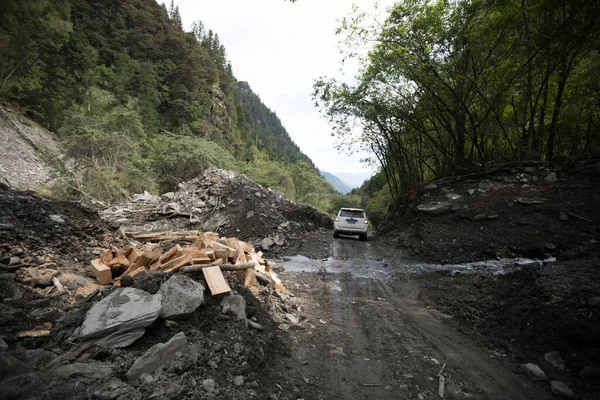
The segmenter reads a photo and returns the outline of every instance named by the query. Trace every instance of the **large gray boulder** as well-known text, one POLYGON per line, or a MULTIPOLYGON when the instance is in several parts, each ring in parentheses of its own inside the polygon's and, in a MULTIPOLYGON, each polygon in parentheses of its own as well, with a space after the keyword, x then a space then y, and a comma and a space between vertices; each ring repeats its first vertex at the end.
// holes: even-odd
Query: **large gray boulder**
POLYGON ((166 319, 179 319, 187 317, 192 313, 200 306, 205 304, 204 295, 205 286, 184 275, 176 274, 171 277, 168 281, 163 284, 158 292, 161 296, 161 306, 160 317, 166 319))
POLYGON ((222 311, 223 314, 230 314, 236 317, 236 319, 242 321, 246 322, 246 303, 244 299, 241 295, 235 294, 236 295, 231 295, 224 298, 221 303, 222 311))
POLYGON ((161 298, 160 294, 152 295, 142 290, 133 288, 123 288, 116 290, 104 299, 94 305, 87 313, 79 334, 79 340, 94 340, 97 344, 105 347, 114 348, 126 347, 143 335, 146 327, 153 323, 158 318, 161 308, 161 298))
POLYGON ((548 378, 547 377, 543 370, 538 366, 532 363, 526 363, 528 364, 523 364, 522 363, 521 368, 529 378, 535 381, 544 381, 548 378))
POLYGON ((164 364, 172 360, 177 352, 185 353, 189 353, 190 349, 187 339, 184 333, 180 332, 165 343, 161 343, 157 344, 151 348, 143 355, 137 359, 127 373, 127 378, 129 382, 134 382, 141 376, 146 373, 150 374, 164 364))

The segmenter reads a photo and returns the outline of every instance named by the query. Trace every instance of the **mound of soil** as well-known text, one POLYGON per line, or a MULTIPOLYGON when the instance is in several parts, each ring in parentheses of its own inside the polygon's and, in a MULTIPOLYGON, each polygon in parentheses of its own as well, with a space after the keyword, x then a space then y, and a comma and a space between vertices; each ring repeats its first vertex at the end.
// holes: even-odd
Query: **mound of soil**
POLYGON ((600 236, 600 210, 595 206, 600 200, 600 160, 594 159, 580 164, 569 163, 553 167, 540 163, 534 163, 504 166, 484 175, 463 176, 440 179, 418 188, 404 196, 390 207, 390 211, 380 230, 380 236, 409 250, 419 259, 430 262, 453 263, 516 257, 545 258, 555 256, 562 258, 578 258, 586 254, 598 252, 600 236))
POLYGON ((520 363, 534 363, 540 366, 552 380, 564 381, 578 393, 588 393, 582 398, 595 398, 600 391, 600 276, 598 272, 600 249, 600 213, 597 206, 600 196, 600 160, 596 158, 580 163, 571 162, 553 166, 541 163, 528 163, 505 165, 489 173, 440 179, 420 187, 395 202, 378 236, 408 250, 417 259, 444 264, 522 257, 540 260, 507 273, 486 271, 467 273, 440 271, 415 277, 420 287, 422 300, 432 308, 438 310, 461 331, 474 336, 498 357, 513 357, 520 363), (566 368, 562 371, 550 365, 543 356, 555 350, 563 358, 566 368))
POLYGON ((207 171, 201 176, 180 185, 180 190, 174 193, 166 193, 160 197, 148 195, 135 195, 134 201, 112 206, 102 211, 102 216, 116 226, 122 226, 132 230, 155 231, 186 229, 194 229, 217 232, 222 236, 235 237, 252 244, 263 251, 270 257, 293 254, 307 241, 312 241, 316 245, 306 256, 325 257, 329 254, 328 242, 313 239, 332 228, 332 219, 311 206, 295 203, 285 198, 280 192, 265 188, 244 176, 228 171, 214 169, 207 171))

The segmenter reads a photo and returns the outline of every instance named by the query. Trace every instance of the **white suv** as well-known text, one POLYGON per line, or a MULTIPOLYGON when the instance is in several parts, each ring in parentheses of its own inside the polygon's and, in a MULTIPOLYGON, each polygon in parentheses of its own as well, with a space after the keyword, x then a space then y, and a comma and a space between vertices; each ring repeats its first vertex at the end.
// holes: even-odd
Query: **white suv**
POLYGON ((358 235, 361 240, 366 241, 368 233, 368 221, 363 209, 349 208, 341 208, 334 220, 334 232, 333 234, 334 238, 338 238, 340 234, 349 235, 358 235))

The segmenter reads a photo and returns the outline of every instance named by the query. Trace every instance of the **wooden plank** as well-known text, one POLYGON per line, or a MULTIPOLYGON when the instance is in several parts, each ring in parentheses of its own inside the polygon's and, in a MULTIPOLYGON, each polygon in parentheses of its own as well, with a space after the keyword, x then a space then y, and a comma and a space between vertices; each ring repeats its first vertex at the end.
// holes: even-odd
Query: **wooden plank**
POLYGON ((205 255, 196 255, 198 256, 192 255, 192 261, 193 265, 202 264, 209 264, 212 262, 211 258, 205 255))
POLYGON ((217 295, 230 292, 231 290, 225 279, 221 270, 217 265, 213 267, 208 267, 203 269, 203 274, 206 280, 212 295, 214 296, 217 295))
POLYGON ((110 268, 102 262, 100 258, 91 261, 91 265, 95 276, 99 283, 104 285, 108 284, 112 282, 112 272, 110 268))
POLYGON ((165 271, 177 266, 181 267, 181 266, 185 265, 192 264, 192 256, 188 255, 182 255, 169 261, 161 265, 159 269, 165 271))
POLYGON ((150 265, 149 270, 156 270, 160 269, 161 265, 160 261, 158 259, 157 261, 150 265))
POLYGON ((214 241, 219 239, 219 235, 217 233, 211 232, 206 232, 202 234, 205 244, 208 241, 214 241))
POLYGON ((159 260, 162 264, 166 263, 172 259, 180 257, 183 253, 183 249, 178 245, 176 245, 160 257, 159 260))
POLYGON ((130 231, 126 231, 125 234, 126 235, 137 240, 141 240, 157 242, 162 241, 170 241, 177 240, 193 242, 197 240, 201 233, 197 231, 165 232, 148 232, 130 231))
POLYGON ((202 256, 206 256, 205 251, 203 250, 191 247, 187 247, 189 248, 184 248, 182 249, 182 253, 183 255, 202 256))

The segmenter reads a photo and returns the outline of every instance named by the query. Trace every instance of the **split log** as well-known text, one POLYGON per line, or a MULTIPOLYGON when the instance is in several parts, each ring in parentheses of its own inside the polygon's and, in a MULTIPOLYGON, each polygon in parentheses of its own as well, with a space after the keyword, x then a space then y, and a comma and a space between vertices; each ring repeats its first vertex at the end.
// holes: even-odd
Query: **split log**
POLYGON ((111 269, 112 270, 114 270, 118 272, 123 272, 129 268, 131 264, 129 260, 126 257, 123 249, 120 249, 115 257, 115 258, 112 259, 108 265, 111 269))
POLYGON ((129 246, 129 247, 126 252, 125 255, 131 264, 133 264, 142 256, 143 252, 138 249, 134 246, 129 246))
POLYGON ((168 262, 163 264, 160 266, 160 270, 164 271, 165 272, 174 272, 178 270, 182 267, 189 264, 192 264, 192 257, 189 255, 182 255, 182 256, 175 258, 168 262))
POLYGON ((180 271, 184 273, 189 273, 202 271, 203 269, 213 267, 219 267, 221 271, 242 271, 247 269, 254 268, 255 264, 253 263, 241 264, 235 265, 225 264, 217 263, 219 264, 211 263, 213 264, 201 265, 194 265, 182 267, 180 271))
POLYGON ((132 271, 140 267, 148 267, 154 263, 161 257, 161 252, 158 248, 153 250, 148 250, 144 251, 140 257, 134 262, 132 266, 132 271))
POLYGON ((99 283, 104 285, 108 284, 112 282, 112 272, 110 268, 102 262, 100 258, 93 260, 91 262, 92 269, 93 267, 94 274, 99 283))
POLYGON ((168 232, 153 232, 153 233, 134 231, 124 231, 125 235, 134 239, 142 241, 158 242, 165 241, 175 241, 175 240, 191 242, 195 242, 201 234, 200 232, 196 231, 168 232))
POLYGON ((164 254, 159 258, 160 263, 162 264, 166 263, 175 258, 177 258, 183 255, 183 250, 180 245, 176 245, 164 254))
POLYGON ((105 249, 100 255, 100 260, 106 265, 107 265, 112 261, 113 257, 112 251, 109 249, 105 249))

